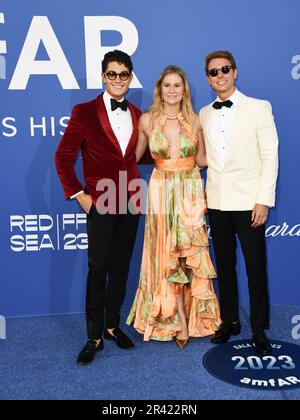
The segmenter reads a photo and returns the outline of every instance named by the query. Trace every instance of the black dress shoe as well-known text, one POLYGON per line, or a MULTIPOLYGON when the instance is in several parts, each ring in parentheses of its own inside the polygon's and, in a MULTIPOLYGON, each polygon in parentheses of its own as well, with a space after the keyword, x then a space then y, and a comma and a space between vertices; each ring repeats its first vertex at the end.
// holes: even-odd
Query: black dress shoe
POLYGON ((264 331, 262 330, 255 330, 257 331, 253 331, 253 341, 255 345, 256 350, 259 355, 264 356, 270 355, 272 352, 272 348, 270 343, 264 331))
POLYGON ((87 364, 92 362, 96 353, 104 349, 104 346, 102 338, 98 346, 95 340, 89 340, 80 353, 77 360, 77 363, 83 365, 87 364))
POLYGON ((108 340, 112 340, 116 342, 117 346, 123 349, 130 349, 135 347, 132 341, 124 334, 120 328, 114 328, 112 332, 113 335, 112 335, 107 331, 105 330, 104 334, 104 338, 108 340))
POLYGON ((228 325, 229 324, 222 323, 219 328, 216 332, 211 339, 212 344, 223 344, 228 342, 231 336, 236 336, 240 334, 241 332, 241 325, 238 321, 237 323, 232 323, 228 325))

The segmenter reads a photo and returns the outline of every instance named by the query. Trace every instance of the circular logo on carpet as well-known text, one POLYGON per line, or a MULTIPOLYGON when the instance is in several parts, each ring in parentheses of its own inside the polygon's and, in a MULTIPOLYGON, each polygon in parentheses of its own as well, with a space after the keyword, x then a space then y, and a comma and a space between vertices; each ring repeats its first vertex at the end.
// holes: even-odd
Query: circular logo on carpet
POLYGON ((222 381, 241 387, 258 390, 286 390, 300 388, 300 346, 280 341, 271 341, 273 350, 270 356, 261 357, 256 353, 254 345, 251 340, 240 340, 217 346, 210 350, 204 357, 203 362, 204 366, 209 373, 222 381))

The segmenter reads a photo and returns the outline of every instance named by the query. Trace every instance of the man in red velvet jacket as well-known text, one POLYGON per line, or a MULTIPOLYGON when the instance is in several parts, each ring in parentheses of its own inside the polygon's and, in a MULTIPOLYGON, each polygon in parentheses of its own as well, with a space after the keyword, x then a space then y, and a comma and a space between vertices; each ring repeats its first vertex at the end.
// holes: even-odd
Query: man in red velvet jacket
POLYGON ((107 339, 114 340, 118 346, 124 349, 134 348, 134 344, 119 328, 120 317, 119 313, 124 297, 130 261, 137 229, 139 216, 128 212, 124 214, 124 201, 122 204, 118 197, 125 197, 125 208, 131 193, 128 186, 131 180, 139 178, 135 155, 136 144, 138 136, 138 118, 142 112, 124 98, 133 76, 131 59, 126 53, 116 50, 106 54, 102 63, 102 77, 106 87, 105 92, 94 100, 74 107, 70 121, 56 152, 56 167, 65 192, 65 198, 76 198, 87 215, 89 249, 88 254, 89 271, 87 280, 86 311, 88 341, 78 356, 78 363, 85 364, 92 361, 96 353, 104 348, 102 336, 107 339), (101 199, 107 190, 100 185, 103 180, 105 186, 109 180, 115 184, 116 197, 111 197, 115 205, 110 206, 110 214, 104 214, 104 203, 101 199), (80 151, 82 156, 85 184, 83 188, 75 173, 74 164, 80 151), (127 181, 119 183, 120 173, 127 181))

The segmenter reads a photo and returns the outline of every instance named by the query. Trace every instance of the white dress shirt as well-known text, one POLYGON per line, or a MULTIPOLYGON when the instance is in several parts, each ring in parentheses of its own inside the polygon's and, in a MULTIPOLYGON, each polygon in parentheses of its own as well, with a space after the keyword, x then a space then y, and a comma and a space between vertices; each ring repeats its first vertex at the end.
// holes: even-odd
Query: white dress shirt
MULTIPOLYGON (((232 96, 227 99, 234 103, 230 109, 224 106, 220 109, 213 109, 213 112, 208 129, 210 137, 212 140, 213 138, 214 148, 218 155, 220 161, 224 166, 228 153, 229 147, 231 143, 233 135, 233 130, 235 121, 237 105, 238 104, 239 94, 238 90, 236 89, 232 96)), ((218 101, 222 102, 221 98, 217 98, 218 101)))
MULTIPOLYGON (((121 149, 124 156, 131 137, 132 136, 133 128, 131 113, 129 107, 126 112, 119 108, 114 111, 111 110, 111 101, 112 97, 105 91, 103 98, 106 109, 111 126, 118 141, 121 149)), ((121 102, 125 99, 123 98, 118 102, 121 102)))
MULTIPOLYGON (((112 111, 111 106, 111 99, 113 99, 106 90, 103 95, 104 104, 105 106, 112 129, 119 143, 123 156, 125 155, 127 147, 131 138, 133 130, 133 124, 130 110, 128 107, 127 111, 124 111, 120 108, 118 108, 114 111, 112 111)), ((72 199, 76 197, 84 191, 81 191, 70 197, 72 199)), ((125 99, 123 98, 119 101, 121 102, 125 99)))

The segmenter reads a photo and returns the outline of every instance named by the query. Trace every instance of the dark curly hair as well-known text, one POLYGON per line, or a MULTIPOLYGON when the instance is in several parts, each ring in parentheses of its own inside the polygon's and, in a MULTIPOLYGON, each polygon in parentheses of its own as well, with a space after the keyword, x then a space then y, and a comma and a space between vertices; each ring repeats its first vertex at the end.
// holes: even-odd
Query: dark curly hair
POLYGON ((107 70, 109 62, 116 62, 119 64, 124 64, 127 68, 130 74, 133 70, 133 67, 131 59, 129 55, 122 51, 118 50, 114 50, 107 53, 106 53, 102 62, 102 71, 104 74, 107 70))

